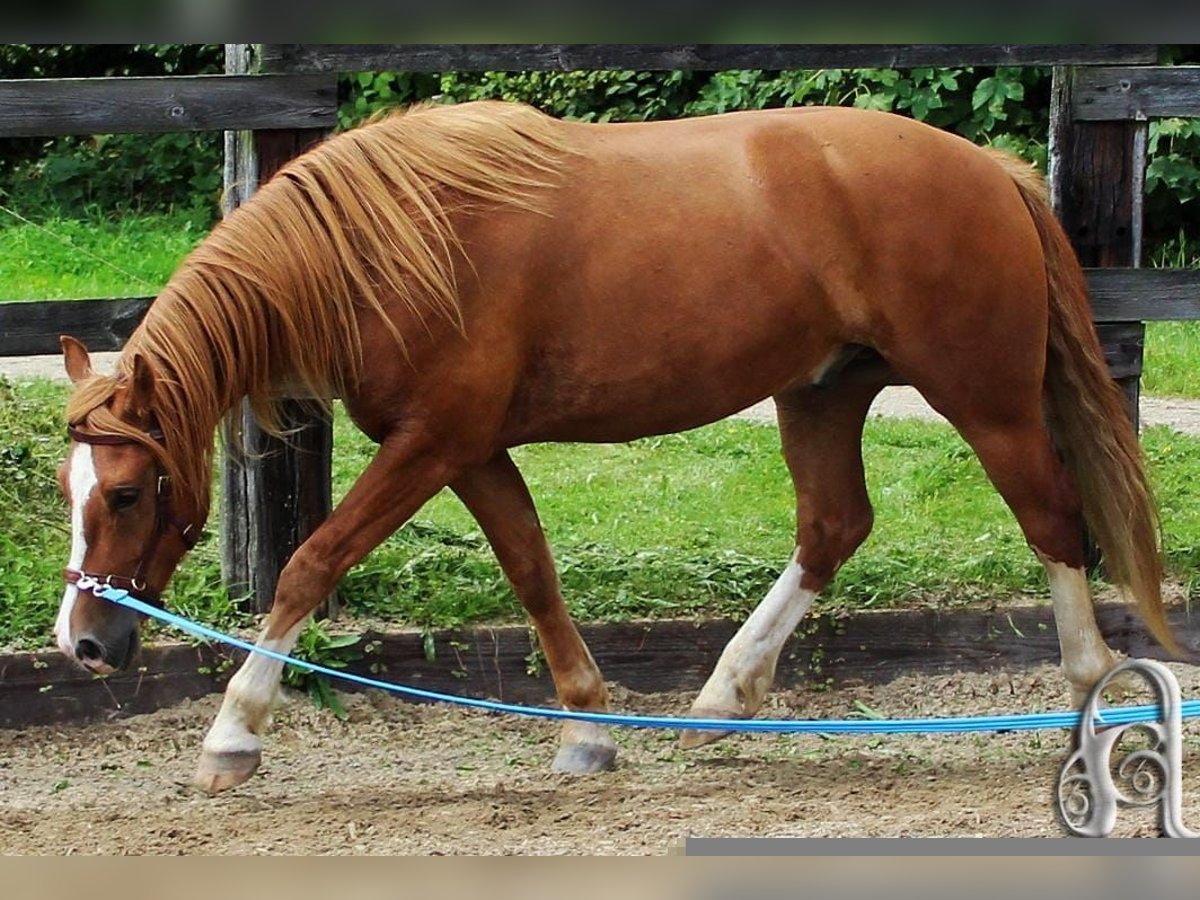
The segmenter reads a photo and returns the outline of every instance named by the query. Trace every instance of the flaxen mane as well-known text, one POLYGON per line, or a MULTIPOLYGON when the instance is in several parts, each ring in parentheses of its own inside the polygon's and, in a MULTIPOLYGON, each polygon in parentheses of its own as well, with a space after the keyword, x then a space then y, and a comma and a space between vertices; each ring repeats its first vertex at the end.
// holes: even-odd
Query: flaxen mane
POLYGON ((329 397, 355 382, 362 366, 358 316, 364 309, 379 314, 403 350, 405 338, 384 314, 384 298, 400 300, 418 318, 441 316, 461 326, 452 256, 458 242, 449 216, 469 206, 507 203, 535 209, 539 191, 553 182, 565 147, 560 123, 530 108, 513 104, 483 102, 451 106, 420 106, 333 138, 286 166, 247 203, 223 221, 180 267, 129 340, 112 377, 97 375, 79 384, 67 407, 68 421, 139 439, 201 508, 206 508, 213 449, 212 432, 221 414, 247 395, 266 430, 280 432, 273 388, 285 380, 303 385, 310 397, 329 397), (149 361, 157 379, 153 407, 167 452, 106 408, 139 353, 149 361))

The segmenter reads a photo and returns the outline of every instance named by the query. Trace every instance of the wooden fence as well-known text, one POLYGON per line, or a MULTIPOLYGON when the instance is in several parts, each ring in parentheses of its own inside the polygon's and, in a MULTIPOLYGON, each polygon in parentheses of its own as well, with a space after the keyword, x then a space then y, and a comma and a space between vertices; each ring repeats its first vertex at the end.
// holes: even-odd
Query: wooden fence
MULTIPOLYGON (((1200 270, 1139 270, 1148 118, 1200 115, 1200 67, 1159 67, 1155 45, 226 45, 226 75, 0 81, 0 138, 73 134, 226 130, 225 182, 231 207, 248 199, 256 186, 336 124, 336 74, 345 71, 556 70, 589 69, 693 70, 951 66, 1054 66, 1049 183, 1054 203, 1088 272, 1095 315, 1114 377, 1121 383, 1136 421, 1145 321, 1200 319, 1200 270)), ((287 445, 263 434, 245 409, 228 417, 225 432, 241 434, 249 455, 223 465, 222 556, 226 584, 261 610, 269 605, 280 569, 293 550, 330 511, 331 430, 328 421, 309 421, 287 445)), ((59 334, 74 334, 95 351, 120 349, 153 298, 0 303, 0 356, 57 354, 59 334)))

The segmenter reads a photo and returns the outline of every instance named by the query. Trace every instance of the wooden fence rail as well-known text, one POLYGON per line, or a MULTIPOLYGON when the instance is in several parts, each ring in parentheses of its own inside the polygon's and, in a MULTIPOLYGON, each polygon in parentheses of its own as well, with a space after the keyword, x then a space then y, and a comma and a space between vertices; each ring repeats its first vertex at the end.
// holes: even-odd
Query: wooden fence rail
POLYGON ((667 45, 579 44, 336 45, 264 44, 261 61, 269 71, 308 72, 339 72, 397 70, 417 72, 547 70, 695 70, 833 68, 898 68, 968 66, 1135 65, 1156 63, 1158 54, 1156 45, 946 45, 744 44, 667 45))
POLYGON ((1200 117, 1200 66, 1183 66, 1179 67, 1101 68, 1080 68, 1075 75, 1074 85, 1073 116, 1078 121, 1138 121, 1150 118, 1177 117, 1200 117))
POLYGON ((233 129, 275 129, 305 127, 332 127, 336 120, 337 86, 333 76, 314 75, 224 76, 192 76, 0 80, 0 137, 30 137, 116 133, 157 133, 233 129))

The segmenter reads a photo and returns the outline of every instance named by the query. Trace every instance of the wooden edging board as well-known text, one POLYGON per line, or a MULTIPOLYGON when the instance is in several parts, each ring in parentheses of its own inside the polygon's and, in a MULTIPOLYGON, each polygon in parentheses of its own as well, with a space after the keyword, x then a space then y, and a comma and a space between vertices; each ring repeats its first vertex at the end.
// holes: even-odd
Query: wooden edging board
MULTIPOLYGON (((1048 606, 1002 609, 915 610, 859 613, 846 618, 818 617, 801 629, 784 650, 777 681, 785 687, 813 679, 830 680, 834 686, 849 682, 883 683, 901 675, 1027 667, 1058 660, 1057 638, 1048 606)), ((81 672, 56 650, 0 656, 0 728, 66 723, 78 724, 149 712, 219 690, 242 654, 185 644, 148 647, 135 670, 101 679, 81 672)), ((426 653, 430 642, 418 631, 366 634, 355 649, 362 655, 348 669, 420 688, 532 704, 553 702, 553 687, 527 627, 510 625, 439 632, 432 636, 432 658, 426 653)), ((607 680, 638 692, 696 690, 703 684, 737 624, 729 621, 666 621, 589 624, 580 628, 607 680)), ((1113 648, 1130 655, 1163 659, 1163 652, 1148 639, 1140 622, 1121 604, 1101 604, 1096 608, 1101 627, 1113 648)), ((1200 649, 1200 623, 1175 610, 1170 617, 1186 647, 1200 649)))

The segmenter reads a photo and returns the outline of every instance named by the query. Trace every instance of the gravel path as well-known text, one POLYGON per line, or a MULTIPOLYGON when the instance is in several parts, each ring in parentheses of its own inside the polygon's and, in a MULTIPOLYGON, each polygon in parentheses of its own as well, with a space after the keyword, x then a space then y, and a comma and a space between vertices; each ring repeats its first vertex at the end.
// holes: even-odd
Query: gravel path
MULTIPOLYGON (((1141 401, 1141 418, 1144 426, 1165 425, 1185 434, 1200 435, 1200 400, 1168 397, 1143 397, 1141 401)), ((931 421, 946 421, 929 406, 914 388, 906 387, 890 387, 883 391, 872 406, 871 414, 878 417, 913 418, 931 421)), ((15 379, 42 377, 65 381, 61 359, 55 356, 0 358, 0 375, 15 379)), ((768 399, 738 414, 736 417, 758 422, 771 423, 775 422, 774 403, 768 399)), ((117 357, 117 353, 97 353, 92 355, 94 365, 98 370, 107 371, 117 357)))
MULTIPOLYGON (((1152 397, 1142 396, 1140 406, 1142 427, 1164 425, 1185 434, 1200 435, 1200 400, 1171 397, 1152 397)), ((944 418, 929 406, 917 391, 910 387, 890 387, 884 389, 871 407, 871 415, 876 417, 913 418, 930 421, 946 422, 944 418)), ((768 399, 738 414, 739 417, 762 422, 775 422, 774 402, 768 399)))

